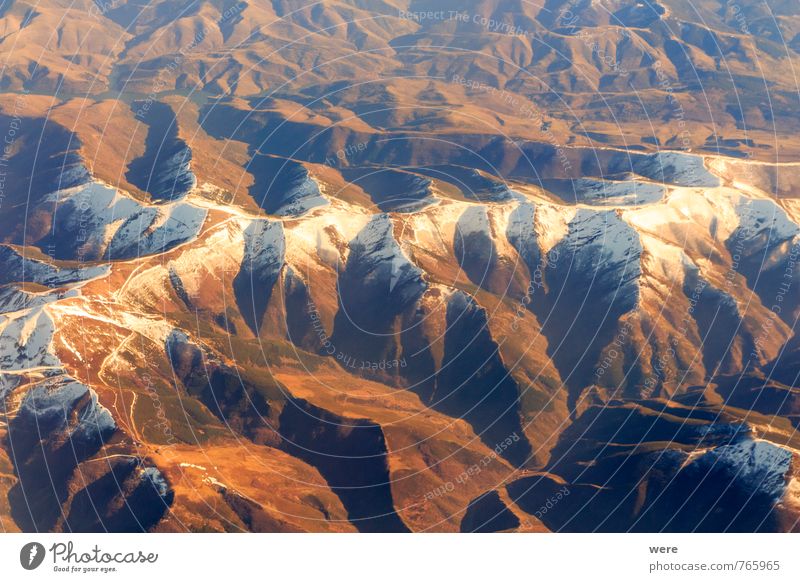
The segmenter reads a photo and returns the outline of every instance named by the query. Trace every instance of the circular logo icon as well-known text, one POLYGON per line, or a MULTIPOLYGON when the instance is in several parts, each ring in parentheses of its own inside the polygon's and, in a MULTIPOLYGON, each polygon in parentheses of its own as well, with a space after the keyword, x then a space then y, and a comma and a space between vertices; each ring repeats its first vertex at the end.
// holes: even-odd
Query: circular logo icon
POLYGON ((27 570, 33 570, 41 565, 45 557, 46 552, 44 546, 37 542, 30 542, 23 546, 20 552, 20 562, 23 568, 27 570))

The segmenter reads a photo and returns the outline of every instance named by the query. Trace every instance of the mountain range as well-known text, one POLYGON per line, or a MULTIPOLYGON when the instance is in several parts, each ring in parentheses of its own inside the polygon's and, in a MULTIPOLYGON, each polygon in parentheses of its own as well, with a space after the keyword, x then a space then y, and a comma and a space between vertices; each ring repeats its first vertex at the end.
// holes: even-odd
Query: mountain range
POLYGON ((495 531, 796 531, 800 515, 800 339, 800 170, 797 113, 800 22, 794 1, 574 0, 479 0, 268 2, 213 0, 6 2, 0 8, 0 131, 5 136, 0 167, 0 525, 4 531, 490 532, 495 531))

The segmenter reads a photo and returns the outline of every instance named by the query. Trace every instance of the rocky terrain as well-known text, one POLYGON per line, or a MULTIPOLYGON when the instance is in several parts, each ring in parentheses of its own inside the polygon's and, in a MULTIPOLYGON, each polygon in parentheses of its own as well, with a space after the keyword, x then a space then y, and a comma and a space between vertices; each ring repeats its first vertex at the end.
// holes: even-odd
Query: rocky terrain
POLYGON ((800 517, 800 415, 798 318, 800 314, 800 162, 796 162, 797 97, 791 76, 800 25, 790 2, 770 1, 764 10, 710 2, 604 0, 600 2, 492 3, 304 3, 188 2, 166 11, 163 3, 8 3, 0 9, 0 45, 7 56, 0 79, 0 129, 7 136, 0 167, 0 525, 3 531, 540 531, 795 531, 800 517), (585 36, 603 33, 602 55, 585 36))

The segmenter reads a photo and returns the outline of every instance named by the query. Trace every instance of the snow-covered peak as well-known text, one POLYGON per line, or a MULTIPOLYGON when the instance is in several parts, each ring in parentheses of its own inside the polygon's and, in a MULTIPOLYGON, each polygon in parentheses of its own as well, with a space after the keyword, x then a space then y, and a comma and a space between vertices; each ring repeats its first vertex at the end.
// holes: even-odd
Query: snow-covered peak
POLYGON ((694 466, 705 468, 712 466, 723 470, 739 483, 745 484, 750 491, 759 492, 770 497, 774 501, 780 500, 786 489, 787 475, 792 465, 793 453, 788 449, 768 441, 747 436, 730 443, 715 447, 687 458, 684 469, 694 466))
POLYGON ((655 182, 686 187, 715 187, 721 184, 720 179, 707 170, 703 156, 673 151, 661 151, 656 153, 643 156, 631 157, 627 168, 621 162, 618 171, 631 170, 638 174, 655 182))
POLYGON ((630 225, 623 221, 615 211, 598 212, 587 209, 579 209, 569 224, 569 232, 562 242, 568 252, 583 252, 589 245, 599 250, 603 261, 613 263, 624 262, 630 260, 636 260, 641 252, 641 246, 636 232, 630 225))
POLYGON ((57 213, 58 222, 53 230, 53 236, 43 241, 55 248, 56 258, 86 260, 110 259, 114 260, 132 258, 162 252, 191 239, 197 235, 205 220, 207 211, 185 202, 174 202, 156 205, 147 205, 131 198, 115 188, 99 181, 93 181, 83 185, 53 193, 52 200, 58 204, 57 213))
POLYGON ((53 320, 42 308, 26 310, 12 315, 0 315, 0 367, 4 370, 22 370, 41 367, 56 367, 61 363, 51 352, 51 346, 55 328, 53 320))

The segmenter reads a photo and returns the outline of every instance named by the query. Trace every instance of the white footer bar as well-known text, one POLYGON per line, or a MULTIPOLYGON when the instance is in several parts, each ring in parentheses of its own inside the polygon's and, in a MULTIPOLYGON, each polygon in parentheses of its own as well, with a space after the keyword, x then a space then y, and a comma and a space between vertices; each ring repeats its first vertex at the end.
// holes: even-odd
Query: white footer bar
POLYGON ((580 575, 593 582, 601 581, 734 580, 798 580, 800 538, 789 534, 507 534, 377 534, 119 534, 109 535, 89 534, 67 535, 0 534, 0 570, 3 580, 106 580, 111 581, 184 580, 188 582, 258 580, 316 580, 327 582, 426 581, 430 580, 481 581, 575 579, 580 575))

